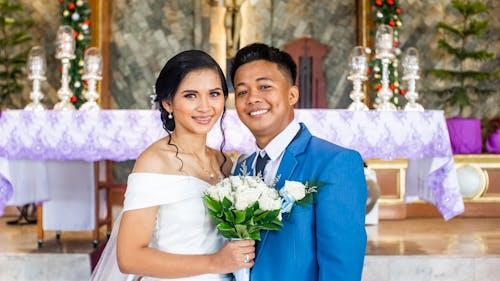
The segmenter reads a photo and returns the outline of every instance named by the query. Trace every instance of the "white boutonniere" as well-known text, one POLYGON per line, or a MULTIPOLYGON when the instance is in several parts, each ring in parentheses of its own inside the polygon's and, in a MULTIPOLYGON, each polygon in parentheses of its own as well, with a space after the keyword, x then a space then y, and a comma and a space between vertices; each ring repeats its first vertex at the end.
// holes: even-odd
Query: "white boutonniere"
POLYGON ((279 193, 282 199, 282 204, 281 213, 288 213, 288 218, 291 214, 292 210, 295 205, 305 206, 314 202, 314 194, 319 190, 319 186, 315 184, 305 183, 300 182, 296 181, 285 181, 284 186, 280 189, 279 193))

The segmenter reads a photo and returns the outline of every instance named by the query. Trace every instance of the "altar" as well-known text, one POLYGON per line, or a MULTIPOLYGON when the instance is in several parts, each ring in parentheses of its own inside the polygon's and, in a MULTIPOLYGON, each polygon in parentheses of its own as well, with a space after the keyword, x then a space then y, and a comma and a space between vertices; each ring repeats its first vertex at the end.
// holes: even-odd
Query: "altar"
MULTIPOLYGON (((48 181, 39 181, 43 184, 35 188, 45 190, 39 198, 30 193, 29 201, 50 203, 52 199, 57 197, 64 201, 58 194, 72 194, 67 189, 81 189, 86 187, 94 191, 96 174, 92 173, 93 163, 102 160, 122 161, 134 159, 150 144, 166 134, 162 127, 159 112, 150 110, 111 110, 89 111, 50 111, 33 112, 18 110, 3 111, 0 117, 0 157, 9 164, 7 169, 0 170, 13 189, 14 194, 13 198, 18 198, 25 188, 34 188, 20 184, 22 178, 34 178, 38 181, 45 177, 62 179, 59 169, 44 170, 40 172, 20 166, 16 169, 16 162, 29 160, 34 165, 43 165, 58 160, 60 165, 75 163, 81 163, 81 175, 73 174, 56 187, 48 181)), ((431 110, 423 112, 385 111, 357 111, 322 109, 296 109, 296 120, 305 123, 313 134, 337 144, 359 151, 364 159, 384 159, 407 158, 408 162, 405 196, 407 202, 421 199, 435 205, 446 221, 464 212, 463 200, 459 190, 448 133, 443 112, 431 110)), ((232 151, 240 153, 251 153, 254 148, 254 139, 250 132, 239 120, 234 110, 228 110, 222 124, 225 132, 225 141, 224 151, 232 151)), ((221 145, 222 138, 221 127, 217 124, 208 135, 208 145, 217 148, 221 145)), ((0 194, 0 209, 15 202, 10 201, 0 194)), ((95 213, 87 212, 78 219, 88 216, 94 218, 95 213)), ((4 186, 0 191, 8 189, 4 186)), ((88 209, 93 209, 89 203, 88 209)))

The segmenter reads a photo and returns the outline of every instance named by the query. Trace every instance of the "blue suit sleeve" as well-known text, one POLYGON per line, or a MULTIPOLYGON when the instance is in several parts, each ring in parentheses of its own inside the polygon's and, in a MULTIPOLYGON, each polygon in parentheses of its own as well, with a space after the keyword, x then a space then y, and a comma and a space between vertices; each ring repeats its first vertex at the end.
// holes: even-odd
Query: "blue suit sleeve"
POLYGON ((316 208, 316 222, 317 256, 319 268, 318 281, 324 281, 330 280, 357 281, 361 280, 362 271, 366 247, 365 214, 367 195, 367 190, 363 167, 363 162, 358 152, 351 150, 345 150, 338 153, 332 160, 328 161, 318 181, 328 183, 321 188, 317 195, 316 208))

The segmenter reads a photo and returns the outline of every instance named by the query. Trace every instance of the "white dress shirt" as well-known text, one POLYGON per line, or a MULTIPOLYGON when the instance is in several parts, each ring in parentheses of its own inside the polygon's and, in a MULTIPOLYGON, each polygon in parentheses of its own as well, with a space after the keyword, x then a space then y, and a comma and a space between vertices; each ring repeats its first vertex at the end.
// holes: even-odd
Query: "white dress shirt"
POLYGON ((300 129, 300 124, 294 119, 289 125, 268 144, 265 148, 261 149, 256 145, 256 156, 253 162, 252 166, 255 172, 256 160, 259 154, 263 157, 266 153, 270 159, 267 163, 264 169, 264 180, 267 184, 271 185, 275 180, 277 172, 285 150, 294 138, 300 129))

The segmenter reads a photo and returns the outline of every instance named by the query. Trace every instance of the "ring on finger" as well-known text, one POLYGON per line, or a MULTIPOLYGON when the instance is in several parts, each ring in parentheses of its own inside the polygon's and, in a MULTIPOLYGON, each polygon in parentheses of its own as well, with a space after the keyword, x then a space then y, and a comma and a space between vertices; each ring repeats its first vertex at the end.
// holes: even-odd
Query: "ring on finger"
POLYGON ((251 260, 249 255, 247 253, 246 255, 246 259, 245 257, 244 263, 249 263, 251 260))

